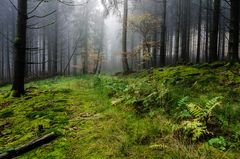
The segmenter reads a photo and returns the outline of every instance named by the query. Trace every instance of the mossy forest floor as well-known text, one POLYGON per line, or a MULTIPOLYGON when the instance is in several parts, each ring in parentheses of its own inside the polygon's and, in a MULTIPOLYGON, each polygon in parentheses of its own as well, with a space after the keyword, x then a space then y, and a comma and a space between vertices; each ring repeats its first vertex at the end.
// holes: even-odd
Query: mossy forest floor
POLYGON ((9 91, 11 86, 0 87, 0 153, 13 149, 51 132, 56 132, 60 136, 55 140, 49 143, 18 157, 22 159, 36 159, 40 158, 47 159, 120 159, 124 158, 139 159, 156 159, 213 158, 217 159, 224 158, 240 158, 240 66, 220 63, 189 66, 181 66, 145 71, 140 73, 122 77, 117 77, 104 75, 98 76, 60 77, 28 83, 26 87, 26 95, 18 99, 12 98, 9 91), (38 129, 43 125, 43 130, 38 129))

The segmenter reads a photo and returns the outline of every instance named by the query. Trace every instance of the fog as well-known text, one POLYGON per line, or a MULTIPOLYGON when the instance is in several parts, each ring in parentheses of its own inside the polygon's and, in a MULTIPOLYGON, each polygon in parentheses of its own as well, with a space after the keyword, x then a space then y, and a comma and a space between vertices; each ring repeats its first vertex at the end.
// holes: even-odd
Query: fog
MULTIPOLYGON (((225 1, 220 0, 220 10, 221 14, 216 15, 214 9, 217 1, 207 0, 187 0, 183 1, 177 0, 90 0, 54 0, 44 1, 28 0, 26 55, 26 77, 32 79, 40 76, 63 75, 78 75, 88 73, 108 73, 112 74, 124 71, 138 71, 142 69, 146 69, 181 63, 200 63, 212 61, 212 56, 220 60, 225 60, 232 53, 229 53, 229 37, 230 39, 229 29, 230 7, 225 1), (211 52, 216 51, 216 56, 211 52), (218 25, 214 25, 217 21, 218 25), (212 45, 211 41, 215 41, 212 45)), ((18 9, 17 0, 0 0, 0 34, 1 52, 0 79, 5 80, 12 79, 13 75, 14 61, 14 41, 16 40, 17 28, 18 9)))

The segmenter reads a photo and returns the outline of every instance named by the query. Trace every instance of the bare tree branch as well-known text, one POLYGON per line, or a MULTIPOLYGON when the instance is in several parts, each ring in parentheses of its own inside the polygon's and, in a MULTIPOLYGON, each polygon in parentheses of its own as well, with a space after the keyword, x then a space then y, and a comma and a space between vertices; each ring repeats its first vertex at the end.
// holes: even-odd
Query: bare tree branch
POLYGON ((57 11, 55 10, 45 15, 40 16, 36 15, 35 15, 28 17, 28 19, 37 18, 44 18, 49 16, 55 13, 57 11))
POLYGON ((30 14, 31 14, 36 11, 39 6, 45 1, 43 0, 42 0, 29 12, 27 13, 30 14))

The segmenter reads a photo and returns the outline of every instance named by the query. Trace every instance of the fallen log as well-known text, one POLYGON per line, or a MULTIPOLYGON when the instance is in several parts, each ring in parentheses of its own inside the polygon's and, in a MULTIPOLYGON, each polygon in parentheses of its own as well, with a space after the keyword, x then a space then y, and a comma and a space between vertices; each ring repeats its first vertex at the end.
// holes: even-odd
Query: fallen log
POLYGON ((4 153, 0 154, 0 159, 9 159, 19 156, 36 148, 44 144, 46 144, 52 141, 57 138, 57 135, 53 132, 51 133, 46 135, 27 144, 13 150, 8 151, 4 153))

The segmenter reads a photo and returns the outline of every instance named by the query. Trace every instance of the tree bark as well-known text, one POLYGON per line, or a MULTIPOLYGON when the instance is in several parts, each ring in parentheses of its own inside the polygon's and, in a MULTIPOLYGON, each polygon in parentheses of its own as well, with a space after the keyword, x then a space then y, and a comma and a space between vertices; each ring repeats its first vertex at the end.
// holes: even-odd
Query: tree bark
POLYGON ((188 46, 190 46, 189 41, 190 43, 190 17, 191 19, 190 13, 191 15, 190 8, 190 0, 186 0, 183 2, 184 7, 182 11, 182 14, 181 12, 183 19, 182 17, 181 30, 181 63, 187 63, 189 60, 189 51, 190 47, 188 46))
POLYGON ((45 74, 46 70, 46 62, 45 64, 46 58, 46 30, 45 29, 41 30, 43 31, 43 33, 42 37, 43 35, 42 39, 43 37, 42 41, 43 45, 42 43, 43 46, 42 59, 43 64, 42 65, 42 73, 45 74))
POLYGON ((166 9, 167 5, 166 7, 167 3, 166 0, 163 0, 163 13, 162 18, 163 20, 161 28, 161 35, 160 50, 160 66, 164 66, 166 63, 166 9))
POLYGON ((208 58, 209 48, 209 12, 210 8, 208 7, 210 7, 210 3, 212 3, 208 0, 206 0, 205 4, 206 3, 207 4, 206 9, 207 9, 206 14, 206 28, 205 33, 206 31, 205 47, 205 62, 208 62, 208 58))
POLYGON ((18 9, 17 28, 17 35, 14 47, 15 48, 14 67, 14 73, 12 89, 14 91, 13 96, 16 97, 20 97, 23 93, 24 95, 24 86, 25 70, 25 66, 26 60, 25 62, 26 54, 26 41, 27 21, 27 1, 22 0, 18 0, 18 9))
MULTIPOLYGON (((5 43, 4 42, 5 40, 3 36, 2 35, 1 44, 2 42, 1 55, 1 62, 2 60, 1 67, 1 75, 0 75, 3 80, 4 80, 4 76, 5 78, 4 73, 4 71, 5 67, 4 69, 5 59, 4 55, 5 51, 4 49, 5 47, 5 43)), ((4 32, 4 28, 2 25, 2 32, 4 32)))
POLYGON ((240 15, 239 7, 240 3, 239 0, 230 0, 231 7, 230 12, 230 16, 229 39, 229 61, 234 62, 238 61, 239 59, 239 13, 240 15))
MULTIPOLYGON (((67 43, 67 58, 68 56, 67 60, 68 58, 67 63, 70 59, 70 35, 68 34, 70 34, 68 30, 67 43)), ((66 74, 70 75, 70 65, 69 63, 67 71, 68 73, 66 74)))
POLYGON ((225 58, 225 41, 226 31, 225 27, 223 27, 222 36, 222 53, 221 58, 224 62, 225 58))
POLYGON ((210 48, 209 57, 209 61, 212 62, 216 61, 218 58, 217 54, 218 52, 218 36, 219 26, 220 10, 221 0, 214 0, 214 5, 212 21, 213 22, 210 34, 210 48))
POLYGON ((198 22, 198 37, 197 48, 197 52, 196 63, 199 63, 200 61, 200 57, 201 43, 201 28, 202 22, 201 24, 202 20, 202 12, 201 14, 202 8, 202 0, 199 0, 199 15, 198 19, 199 17, 198 22))
POLYGON ((157 40, 158 34, 157 36, 157 32, 155 29, 153 37, 153 42, 155 43, 153 48, 152 59, 152 65, 155 69, 157 66, 157 45, 156 47, 157 40))
POLYGON ((190 62, 191 59, 190 59, 191 39, 191 5, 192 1, 191 0, 187 0, 187 33, 186 31, 187 35, 186 48, 186 57, 185 62, 190 62))
POLYGON ((124 6, 123 21, 123 25, 122 40, 122 64, 124 73, 125 73, 129 72, 129 68, 127 56, 127 29, 128 21, 127 23, 128 19, 128 0, 124 0, 124 6))
POLYGON ((83 68, 82 69, 83 74, 87 74, 89 70, 88 71, 89 60, 88 62, 89 58, 89 45, 88 47, 89 43, 88 44, 89 36, 89 6, 85 6, 87 7, 86 10, 85 25, 85 29, 84 27, 85 31, 84 30, 85 34, 85 37, 83 47, 84 47, 84 51, 82 57, 83 68))
POLYGON ((177 24, 176 28, 175 41, 175 64, 178 63, 179 55, 179 50, 180 34, 181 18, 181 8, 182 0, 178 0, 178 9, 176 10, 178 10, 177 14, 178 12, 177 24))
MULTIPOLYGON (((5 47, 7 47, 6 54, 6 69, 7 79, 11 79, 10 71, 11 73, 10 64, 10 47, 8 39, 6 42, 7 42, 7 46, 5 47)), ((9 39, 9 29, 7 26, 7 36, 9 39)))
POLYGON ((2 154, 0 154, 0 159, 9 159, 19 156, 36 148, 44 144, 48 143, 57 138, 57 135, 55 133, 52 133, 48 134, 44 136, 43 137, 29 143, 13 150, 6 152, 2 154))
POLYGON ((57 2, 56 6, 57 4, 56 8, 57 6, 56 13, 56 19, 55 26, 54 30, 55 28, 54 41, 54 49, 52 61, 52 71, 53 75, 57 75, 58 73, 58 34, 59 30, 58 32, 59 27, 58 25, 59 21, 58 23, 59 19, 58 15, 59 13, 59 7, 57 2))

